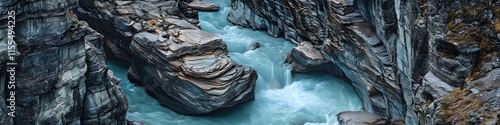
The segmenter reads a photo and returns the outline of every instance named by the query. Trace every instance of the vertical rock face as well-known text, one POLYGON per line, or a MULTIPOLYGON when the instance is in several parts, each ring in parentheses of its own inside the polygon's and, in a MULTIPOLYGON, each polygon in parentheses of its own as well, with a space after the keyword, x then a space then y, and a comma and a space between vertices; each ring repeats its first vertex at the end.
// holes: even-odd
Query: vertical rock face
POLYGON ((225 43, 218 37, 203 31, 198 26, 197 13, 194 9, 204 10, 208 9, 212 10, 219 7, 213 4, 201 3, 197 0, 193 2, 189 0, 176 1, 172 0, 164 1, 113 1, 99 0, 97 1, 80 1, 81 6, 77 10, 77 15, 88 22, 90 26, 103 33, 105 41, 104 50, 110 50, 107 55, 113 56, 123 60, 129 61, 132 65, 129 69, 128 77, 130 81, 143 86, 149 94, 159 100, 160 104, 169 108, 179 113, 196 115, 205 114, 218 109, 228 107, 254 99, 254 90, 257 73, 249 67, 238 65, 229 58, 225 43))
MULTIPOLYGON (((71 10, 78 6, 78 0, 59 0, 51 1, 43 0, 41 1, 4 1, 0 3, 1 22, 7 22, 7 11, 15 10, 16 21, 14 30, 18 53, 16 57, 17 63, 16 71, 15 106, 16 110, 15 117, 6 116, 5 99, 4 94, 7 90, 5 84, 7 74, 2 72, 1 103, 0 124, 52 124, 56 125, 69 124, 124 124, 127 107, 127 100, 119 85, 117 85, 118 81, 106 67, 101 49, 96 48, 90 43, 99 43, 102 36, 91 28, 84 22, 78 20, 71 10)), ((1 44, 5 44, 7 33, 7 23, 1 23, 0 28, 1 44)), ((3 72, 7 61, 5 46, 1 46, 1 63, 3 72)))
POLYGON ((144 31, 154 32, 156 30, 152 26, 157 24, 162 25, 166 25, 166 23, 156 22, 153 20, 165 18, 171 18, 184 21, 183 23, 189 23, 198 24, 198 19, 197 11, 187 7, 187 3, 192 2, 189 0, 181 0, 179 4, 178 2, 173 0, 161 1, 126 1, 118 0, 114 1, 100 0, 95 1, 79 1, 80 5, 75 11, 79 18, 89 23, 90 26, 105 36, 104 47, 109 57, 113 57, 130 62, 132 62, 129 46, 130 46, 134 34, 144 31))
MULTIPOLYGON (((478 78, 499 67, 498 52, 499 46, 499 39, 494 35, 500 32, 499 23, 500 10, 498 1, 478 1, 474 0, 454 1, 354 0, 283 0, 279 1, 265 0, 234 0, 232 4, 233 11, 229 14, 228 20, 235 24, 268 31, 269 35, 284 37, 295 43, 309 43, 319 50, 325 59, 338 66, 352 82, 363 102, 365 110, 389 117, 393 120, 403 120, 408 124, 418 124, 424 120, 428 113, 423 111, 427 108, 429 101, 439 103, 435 97, 449 96, 446 92, 456 87, 467 86, 467 82, 478 78), (428 95, 434 91, 441 91, 440 95, 428 95), (426 74, 432 74, 427 81, 423 80, 426 74)), ((303 62, 307 62, 308 58, 304 58, 303 62)), ((295 49, 300 50, 301 45, 295 49)))

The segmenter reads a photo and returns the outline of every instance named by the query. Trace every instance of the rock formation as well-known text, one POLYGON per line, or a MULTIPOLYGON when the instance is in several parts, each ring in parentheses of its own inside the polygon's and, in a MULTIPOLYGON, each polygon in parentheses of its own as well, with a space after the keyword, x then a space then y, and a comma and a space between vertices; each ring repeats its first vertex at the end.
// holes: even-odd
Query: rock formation
MULTIPOLYGON (((218 37, 203 31, 198 27, 197 12, 192 9, 205 10, 200 6, 200 1, 183 0, 179 3, 175 1, 118 1, 110 2, 102 0, 99 1, 80 1, 81 6, 78 10, 78 16, 87 21, 91 27, 102 33, 106 40, 104 47, 110 57, 115 57, 132 63, 128 75, 129 80, 144 87, 149 94, 159 100, 160 104, 169 108, 179 113, 195 115, 205 114, 218 109, 228 107, 254 99, 254 90, 257 73, 251 68, 237 64, 229 58, 226 44, 218 37)), ((216 6, 210 3, 209 7, 216 6)), ((206 5, 209 3, 201 3, 206 5)))
POLYGON ((199 0, 193 0, 192 2, 188 4, 188 7, 196 10, 207 11, 218 11, 219 9, 219 5, 211 3, 203 2, 199 0))
POLYGON ((347 112, 342 112, 337 115, 339 121, 341 125, 386 125, 390 123, 387 119, 379 115, 367 112, 361 111, 345 111, 347 112))
POLYGON ((253 99, 255 82, 257 76, 255 71, 248 67, 239 65, 233 62, 228 56, 226 46, 221 39, 204 31, 198 30, 185 29, 175 33, 180 35, 176 37, 172 36, 167 40, 158 35, 147 33, 140 33, 135 35, 131 48, 134 59, 132 67, 137 74, 146 74, 141 77, 144 86, 152 96, 159 100, 162 105, 166 106, 175 111, 184 114, 205 114, 217 109, 227 107, 253 99))
MULTIPOLYGON (((107 67, 102 49, 96 48, 93 43, 97 46, 102 42, 102 36, 76 17, 71 10, 78 6, 78 0, 55 0, 25 1, 7 0, 0 3, 0 22, 7 22, 9 15, 6 11, 15 10, 15 26, 16 56, 17 63, 15 79, 16 79, 15 89, 7 89, 6 84, 6 72, 0 73, 1 77, 0 114, 0 124, 10 125, 15 124, 23 125, 44 124, 58 125, 67 124, 124 124, 127 108, 127 100, 118 83, 119 81, 107 67), (15 118, 6 115, 10 110, 5 107, 5 100, 4 93, 9 93, 13 90, 15 91, 15 118)), ((6 71, 6 63, 11 61, 6 56, 6 42, 1 42, 0 50, 2 54, 0 61, 2 71, 6 71)), ((6 41, 8 32, 7 23, 0 23, 0 41, 6 41)))
MULTIPOLYGON (((362 100, 366 111, 376 113, 394 120, 403 120, 408 124, 424 124, 429 113, 423 111, 429 108, 429 102, 439 103, 438 97, 442 98, 455 97, 447 92, 454 88, 460 89, 468 87, 471 82, 484 76, 495 75, 487 72, 500 68, 499 51, 500 41, 498 37, 500 33, 500 2, 488 0, 484 1, 470 0, 437 1, 369 0, 310 0, 306 1, 294 0, 275 1, 271 0, 233 0, 232 5, 233 10, 229 15, 228 20, 235 24, 267 31, 271 36, 282 36, 291 41, 298 44, 309 43, 321 53, 326 60, 339 67, 351 81, 362 100), (441 92, 434 95, 430 94, 435 92, 441 92)), ((489 116, 495 116, 493 106, 486 106, 489 116)), ((446 120, 441 123, 449 124, 454 120, 446 120)), ((297 64, 301 61, 291 61, 292 65, 297 64)), ((467 109, 467 103, 459 106, 467 109)), ((458 119, 467 123, 469 119, 458 119)), ((478 121, 482 123, 487 121, 478 121)))
POLYGON ((289 55, 287 57, 285 61, 290 64, 291 64, 291 68, 293 72, 307 73, 312 72, 326 73, 335 76, 341 77, 345 77, 344 74, 341 69, 329 61, 326 60, 321 53, 321 52, 314 48, 314 46, 307 42, 303 42, 298 45, 298 46, 293 48, 289 55))

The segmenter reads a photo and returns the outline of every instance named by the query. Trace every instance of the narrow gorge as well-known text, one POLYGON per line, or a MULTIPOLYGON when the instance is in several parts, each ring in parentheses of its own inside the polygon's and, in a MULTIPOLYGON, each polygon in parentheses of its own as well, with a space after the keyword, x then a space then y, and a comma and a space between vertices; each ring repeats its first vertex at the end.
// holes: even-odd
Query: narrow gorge
POLYGON ((265 0, 233 0, 232 5, 233 10, 227 19, 235 24, 261 30, 266 30, 271 36, 281 36, 295 43, 312 46, 320 51, 325 58, 341 69, 351 81, 358 94, 363 101, 364 110, 384 116, 393 121, 403 121, 407 124, 488 124, 498 123, 499 107, 499 84, 498 74, 500 57, 498 49, 500 45, 499 28, 500 1, 457 0, 447 1, 436 1, 372 0, 283 0, 279 1, 265 0))
POLYGON ((403 125, 467 124, 500 125, 500 1, 496 0, 274 0, 142 0, 138 1, 116 0, 1 0, 0 8, 0 93, 0 125, 172 125, 223 125, 246 124, 264 125, 268 124, 301 125, 368 125, 372 124, 403 125))

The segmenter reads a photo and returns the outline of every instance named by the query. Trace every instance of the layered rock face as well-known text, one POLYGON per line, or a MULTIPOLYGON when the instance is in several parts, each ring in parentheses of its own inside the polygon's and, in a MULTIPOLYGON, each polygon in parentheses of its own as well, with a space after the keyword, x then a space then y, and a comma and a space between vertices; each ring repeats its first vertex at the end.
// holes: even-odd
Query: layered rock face
MULTIPOLYGON (((300 44, 295 50, 300 50, 302 43, 309 43, 321 53, 327 61, 331 62, 340 68, 350 80, 364 103, 364 110, 388 117, 392 120, 403 120, 408 124, 423 124, 430 112, 422 112, 427 109, 429 102, 437 102, 438 98, 451 96, 448 91, 470 85, 468 83, 483 76, 488 76, 488 72, 499 68, 498 52, 500 45, 498 35, 500 31, 498 26, 500 13, 498 1, 479 1, 473 0, 457 1, 413 1, 391 0, 311 0, 307 1, 291 0, 276 1, 268 0, 235 0, 232 4, 233 11, 229 15, 228 20, 235 24, 256 29, 266 29, 271 36, 282 36, 291 41, 300 44)), ((452 120, 442 122, 450 125, 452 120)), ((487 109, 494 109, 494 106, 486 106, 487 109)), ((303 62, 307 62, 311 58, 304 58, 303 62)), ((496 116, 493 112, 489 112, 491 116, 496 116)), ((461 105, 464 109, 468 105, 461 105)), ((311 56, 315 51, 310 51, 311 56)))
POLYGON ((160 101, 160 104, 170 108, 175 111, 184 114, 191 114, 195 115, 208 113, 216 109, 233 106, 233 105, 254 99, 254 89, 257 76, 255 71, 248 67, 239 65, 233 62, 228 56, 226 46, 220 38, 200 30, 195 30, 187 29, 174 33, 180 36, 172 36, 168 39, 161 38, 161 36, 149 33, 142 33, 136 34, 131 47, 134 59, 132 67, 137 74, 148 74, 142 75, 140 81, 151 95, 160 101))
POLYGON ((163 22, 154 22, 155 19, 171 18, 179 20, 187 21, 186 26, 193 26, 189 23, 197 24, 198 22, 197 11, 187 8, 187 3, 192 2, 189 0, 181 0, 179 4, 177 1, 158 1, 154 0, 146 1, 123 1, 119 0, 110 2, 103 0, 99 0, 97 1, 79 1, 80 5, 75 11, 79 18, 87 22, 93 28, 105 36, 104 48, 110 58, 116 58, 130 62, 132 62, 132 59, 129 47, 133 37, 136 33, 144 31, 155 32, 153 25, 163 25, 167 26, 167 24, 163 22))
MULTIPOLYGON (((84 22, 78 20, 71 10, 78 6, 78 0, 43 0, 39 1, 2 1, 0 5, 1 22, 7 22, 8 18, 7 10, 15 10, 16 21, 14 30, 17 49, 16 61, 17 59, 15 93, 15 117, 6 116, 5 113, 11 111, 6 109, 4 100, 6 93, 13 90, 6 87, 6 72, 2 72, 1 87, 0 124, 27 124, 52 124, 56 125, 69 124, 124 124, 127 108, 127 100, 118 83, 119 79, 114 77, 112 71, 108 70, 105 62, 103 52, 91 43, 102 43, 102 35, 93 30, 84 22)), ((1 23, 0 40, 5 44, 8 28, 6 23, 1 23)), ((3 55, 1 57, 2 71, 6 71, 5 66, 8 58, 3 55)), ((1 53, 6 55, 6 47, 2 45, 1 53)))
POLYGON ((249 67, 238 65, 229 58, 225 43, 218 37, 203 31, 198 27, 197 12, 193 9, 204 10, 215 10, 218 6, 198 1, 183 0, 185 1, 173 1, 116 1, 112 2, 104 1, 80 1, 81 7, 77 9, 79 17, 84 18, 91 26, 104 34, 106 41, 104 47, 110 57, 115 57, 128 61, 133 65, 129 68, 128 76, 129 80, 144 87, 149 94, 159 100, 160 104, 169 108, 179 113, 195 115, 205 114, 218 109, 228 107, 254 99, 254 90, 257 73, 249 67), (109 26, 103 29, 103 25, 109 26))

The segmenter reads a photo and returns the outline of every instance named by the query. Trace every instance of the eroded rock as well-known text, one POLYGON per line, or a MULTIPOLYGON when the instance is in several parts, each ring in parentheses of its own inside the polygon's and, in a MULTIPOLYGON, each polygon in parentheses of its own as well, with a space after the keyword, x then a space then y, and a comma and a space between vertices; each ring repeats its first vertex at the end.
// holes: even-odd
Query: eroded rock
POLYGON ((228 107, 254 99, 254 89, 257 76, 256 72, 251 68, 234 63, 231 59, 229 59, 225 43, 216 36, 200 30, 178 30, 178 32, 170 34, 178 34, 177 36, 166 39, 162 38, 156 34, 142 32, 135 35, 131 48, 134 57, 134 61, 132 66, 134 70, 141 78, 140 82, 152 96, 159 100, 162 105, 168 107, 177 112, 184 114, 189 114, 194 115, 205 114, 220 108, 228 107))
POLYGON ((219 5, 217 4, 205 2, 203 2, 199 0, 192 0, 194 1, 190 3, 189 2, 188 7, 192 8, 196 10, 207 11, 218 11, 219 9, 219 5))
POLYGON ((442 81, 438 78, 431 72, 428 72, 424 77, 423 83, 422 83, 424 86, 424 94, 430 95, 432 96, 431 100, 440 98, 449 94, 447 93, 455 89, 453 87, 442 81))
POLYGON ((196 115, 208 113, 217 109, 231 106, 251 100, 255 97, 253 92, 257 76, 255 71, 251 68, 234 63, 228 56, 225 43, 215 35, 200 30, 198 23, 198 17, 196 9, 203 10, 218 10, 218 5, 197 1, 188 0, 172 1, 116 1, 112 3, 102 0, 96 1, 80 1, 80 7, 77 14, 88 22, 90 26, 101 32, 106 39, 105 46, 110 52, 106 54, 110 57, 115 57, 132 63, 127 76, 131 82, 144 86, 148 94, 159 100, 161 105, 168 107, 179 113, 196 115))
POLYGON ((387 119, 379 115, 367 112, 361 111, 345 111, 347 112, 342 112, 338 114, 337 114, 339 122, 342 124, 340 125, 385 125, 390 123, 391 122, 387 119))
POLYGON ((332 75, 341 77, 345 77, 341 69, 331 63, 324 58, 320 51, 313 47, 314 46, 307 42, 301 42, 297 47, 293 48, 291 52, 287 57, 285 62, 291 64, 291 68, 293 72, 306 73, 310 72, 314 72, 327 73, 332 75))

